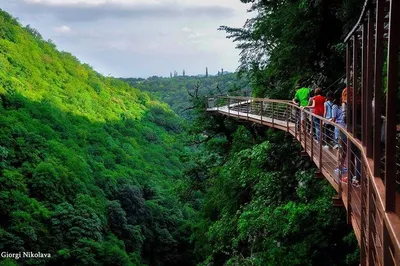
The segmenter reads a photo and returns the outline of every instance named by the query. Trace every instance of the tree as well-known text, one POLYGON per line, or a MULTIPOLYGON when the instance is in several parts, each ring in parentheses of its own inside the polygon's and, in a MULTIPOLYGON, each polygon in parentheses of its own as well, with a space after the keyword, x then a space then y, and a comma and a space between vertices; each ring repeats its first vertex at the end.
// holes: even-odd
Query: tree
POLYGON ((119 202, 120 201, 110 201, 107 208, 108 214, 108 223, 110 227, 110 230, 116 235, 120 237, 123 236, 124 231, 127 230, 128 225, 126 215, 126 213, 122 208, 119 202))
POLYGON ((138 187, 132 186, 123 186, 117 194, 117 198, 121 204, 122 207, 126 213, 127 220, 129 224, 134 225, 138 225, 143 223, 147 219, 148 211, 145 205, 145 201, 143 197, 142 192, 138 187))
POLYGON ((80 239, 85 238, 94 239, 92 240, 98 241, 102 240, 102 224, 100 219, 93 209, 85 205, 76 206, 76 207, 68 203, 61 203, 63 204, 57 205, 52 220, 51 218, 52 227, 54 234, 58 246, 67 245, 71 245, 80 239))
POLYGON ((326 0, 314 2, 300 1, 301 2, 277 0, 278 1, 254 1, 250 10, 255 13, 254 17, 248 20, 242 29, 223 26, 219 30, 224 30, 233 41, 237 43, 237 47, 241 52, 239 71, 243 73, 249 73, 255 85, 255 92, 257 96, 266 96, 284 99, 289 97, 297 82, 302 79, 309 84, 318 82, 318 86, 328 85, 344 75, 344 61, 345 55, 344 51, 343 38, 359 16, 363 0, 339 1, 340 0, 330 1, 326 0))

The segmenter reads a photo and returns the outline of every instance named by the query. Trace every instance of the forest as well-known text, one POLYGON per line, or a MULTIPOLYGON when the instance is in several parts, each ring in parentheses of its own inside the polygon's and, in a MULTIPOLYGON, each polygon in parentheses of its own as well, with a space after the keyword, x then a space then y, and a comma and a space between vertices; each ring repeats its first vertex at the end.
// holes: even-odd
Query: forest
POLYGON ((236 73, 225 73, 221 71, 217 75, 191 76, 179 76, 166 78, 160 77, 153 77, 146 79, 140 79, 126 78, 121 80, 127 82, 132 86, 140 90, 149 92, 162 101, 167 103, 179 116, 187 120, 192 120, 195 118, 194 109, 190 102, 191 98, 197 93, 197 96, 228 95, 251 95, 251 84, 246 75, 238 77, 236 73))
POLYGON ((359 265, 359 249, 351 227, 347 225, 345 210, 331 206, 334 191, 327 182, 315 178, 315 167, 309 159, 300 156, 300 146, 283 133, 218 116, 211 116, 204 111, 204 102, 207 95, 248 93, 258 97, 289 99, 298 80, 327 86, 344 75, 344 56, 343 37, 357 18, 362 6, 362 0, 306 1, 273 0, 269 1, 240 0, 251 5, 252 18, 241 28, 221 27, 237 44, 241 57, 239 72, 215 76, 155 77, 147 79, 120 79, 105 77, 67 52, 60 52, 51 41, 45 41, 37 30, 21 24, 6 12, 0 10, 0 251, 16 252, 37 251, 51 254, 51 258, 17 260, 0 258, 0 265, 240 265, 359 265))
MULTIPOLYGON (((184 174, 185 165, 179 159, 187 152, 181 141, 182 126, 180 118, 164 103, 158 101, 150 94, 132 88, 127 84, 114 78, 106 78, 94 71, 90 66, 81 64, 74 56, 65 52, 59 52, 51 42, 44 41, 37 31, 29 27, 22 28, 17 21, 5 12, 0 12, 0 171, 0 250, 9 252, 38 251, 52 254, 51 259, 28 259, 22 262, 26 265, 191 265, 190 223, 194 215, 193 206, 180 199, 187 184, 184 174)), ((1 265, 16 265, 15 260, 2 258, 1 265)))

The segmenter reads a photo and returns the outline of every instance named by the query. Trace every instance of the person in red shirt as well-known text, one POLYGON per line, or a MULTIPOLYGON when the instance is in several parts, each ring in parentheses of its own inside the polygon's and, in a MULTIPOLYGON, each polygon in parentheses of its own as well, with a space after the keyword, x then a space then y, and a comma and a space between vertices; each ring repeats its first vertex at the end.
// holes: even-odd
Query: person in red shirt
MULTIPOLYGON (((312 105, 307 106, 304 108, 313 108, 313 114, 319 116, 323 117, 324 113, 324 109, 325 97, 321 95, 322 93, 322 89, 318 87, 315 91, 315 95, 313 98, 312 105)), ((313 120, 314 124, 316 137, 318 143, 320 140, 320 120, 317 116, 313 116, 313 120)))

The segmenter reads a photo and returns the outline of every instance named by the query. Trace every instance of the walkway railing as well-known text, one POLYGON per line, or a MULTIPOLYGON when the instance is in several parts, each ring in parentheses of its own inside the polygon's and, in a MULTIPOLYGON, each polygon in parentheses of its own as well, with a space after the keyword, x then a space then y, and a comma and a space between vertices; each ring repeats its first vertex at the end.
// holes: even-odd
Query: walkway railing
POLYGON ((366 0, 362 13, 357 23, 345 39, 347 48, 346 57, 346 72, 347 88, 354 88, 353 96, 349 104, 349 113, 347 121, 347 130, 350 134, 359 138, 363 146, 363 163, 366 167, 362 168, 362 176, 365 181, 362 187, 366 193, 361 199, 360 209, 367 214, 361 217, 361 265, 399 265, 400 257, 399 239, 400 229, 398 218, 398 210, 400 203, 397 190, 399 180, 397 160, 396 141, 397 109, 399 90, 400 8, 400 0, 366 0), (382 116, 387 118, 382 131, 382 116), (361 125, 361 132, 357 131, 357 125, 361 125), (362 104, 357 104, 357 94, 362 104), (380 142, 384 139, 384 145, 380 142))
MULTIPOLYGON (((344 128, 326 119, 316 115, 287 101, 255 98, 220 96, 207 99, 207 111, 216 114, 220 114, 282 130, 287 132, 294 136, 338 194, 338 198, 342 200, 347 212, 348 221, 353 227, 361 248, 361 265, 400 265, 400 195, 396 191, 393 205, 395 209, 387 209, 385 205, 385 199, 388 189, 385 185, 380 172, 378 176, 373 176, 374 160, 368 156, 366 149, 361 141, 355 137, 344 128)), ((389 160, 379 159, 379 169, 386 167, 385 162, 389 160)))

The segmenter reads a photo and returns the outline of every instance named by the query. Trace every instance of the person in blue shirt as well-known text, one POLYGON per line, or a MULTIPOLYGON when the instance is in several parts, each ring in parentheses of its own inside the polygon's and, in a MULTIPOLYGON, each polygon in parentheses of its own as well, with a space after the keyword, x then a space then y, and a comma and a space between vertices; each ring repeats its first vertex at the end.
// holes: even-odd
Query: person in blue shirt
MULTIPOLYGON (((345 117, 345 113, 344 108, 340 105, 341 103, 340 97, 335 97, 337 98, 333 101, 332 108, 331 118, 330 120, 343 127, 344 128, 346 128, 345 117)), ((338 144, 339 136, 340 132, 339 127, 335 127, 334 132, 334 149, 338 149, 339 147, 339 142, 338 144)), ((342 137, 346 138, 347 137, 343 134, 342 133, 342 137)))
MULTIPOLYGON (((335 127, 334 136, 334 145, 335 143, 334 149, 340 148, 342 153, 340 164, 341 168, 342 169, 336 168, 334 172, 339 173, 340 170, 342 174, 347 173, 348 169, 345 165, 346 157, 347 159, 347 154, 345 150, 347 149, 347 145, 351 145, 350 149, 355 161, 355 168, 350 172, 354 175, 352 179, 353 186, 359 187, 360 186, 359 182, 361 174, 361 157, 360 159, 361 154, 360 150, 352 143, 347 141, 347 136, 338 128, 340 127, 335 127), (342 145, 339 147, 339 135, 342 141, 342 145)), ((346 110, 344 102, 341 106, 339 106, 341 99, 338 97, 334 100, 332 108, 332 118, 331 120, 340 126, 344 129, 346 129, 346 121, 345 123, 346 115, 346 110)), ((343 182, 347 182, 347 176, 341 181, 343 182)))
MULTIPOLYGON (((347 172, 347 168, 345 167, 345 163, 346 155, 345 150, 347 146, 347 138, 345 134, 341 132, 338 126, 335 126, 334 133, 334 149, 338 149, 340 147, 339 144, 339 134, 342 140, 342 153, 340 165, 341 165, 341 169, 337 168, 335 170, 336 173, 339 173, 340 170, 343 174, 347 172)), ((339 96, 334 98, 336 99, 333 101, 332 110, 332 115, 331 120, 340 126, 344 129, 346 128, 345 120, 345 116, 344 109, 341 105, 341 100, 339 96)), ((344 181, 347 182, 347 180, 344 181)))
MULTIPOLYGON (((326 100, 324 104, 324 117, 329 120, 333 119, 332 118, 333 97, 333 93, 332 92, 328 92, 326 96, 326 100)), ((332 140, 334 136, 334 129, 333 125, 327 124, 325 124, 324 129, 325 132, 324 137, 325 144, 324 148, 329 148, 329 140, 332 140)))

